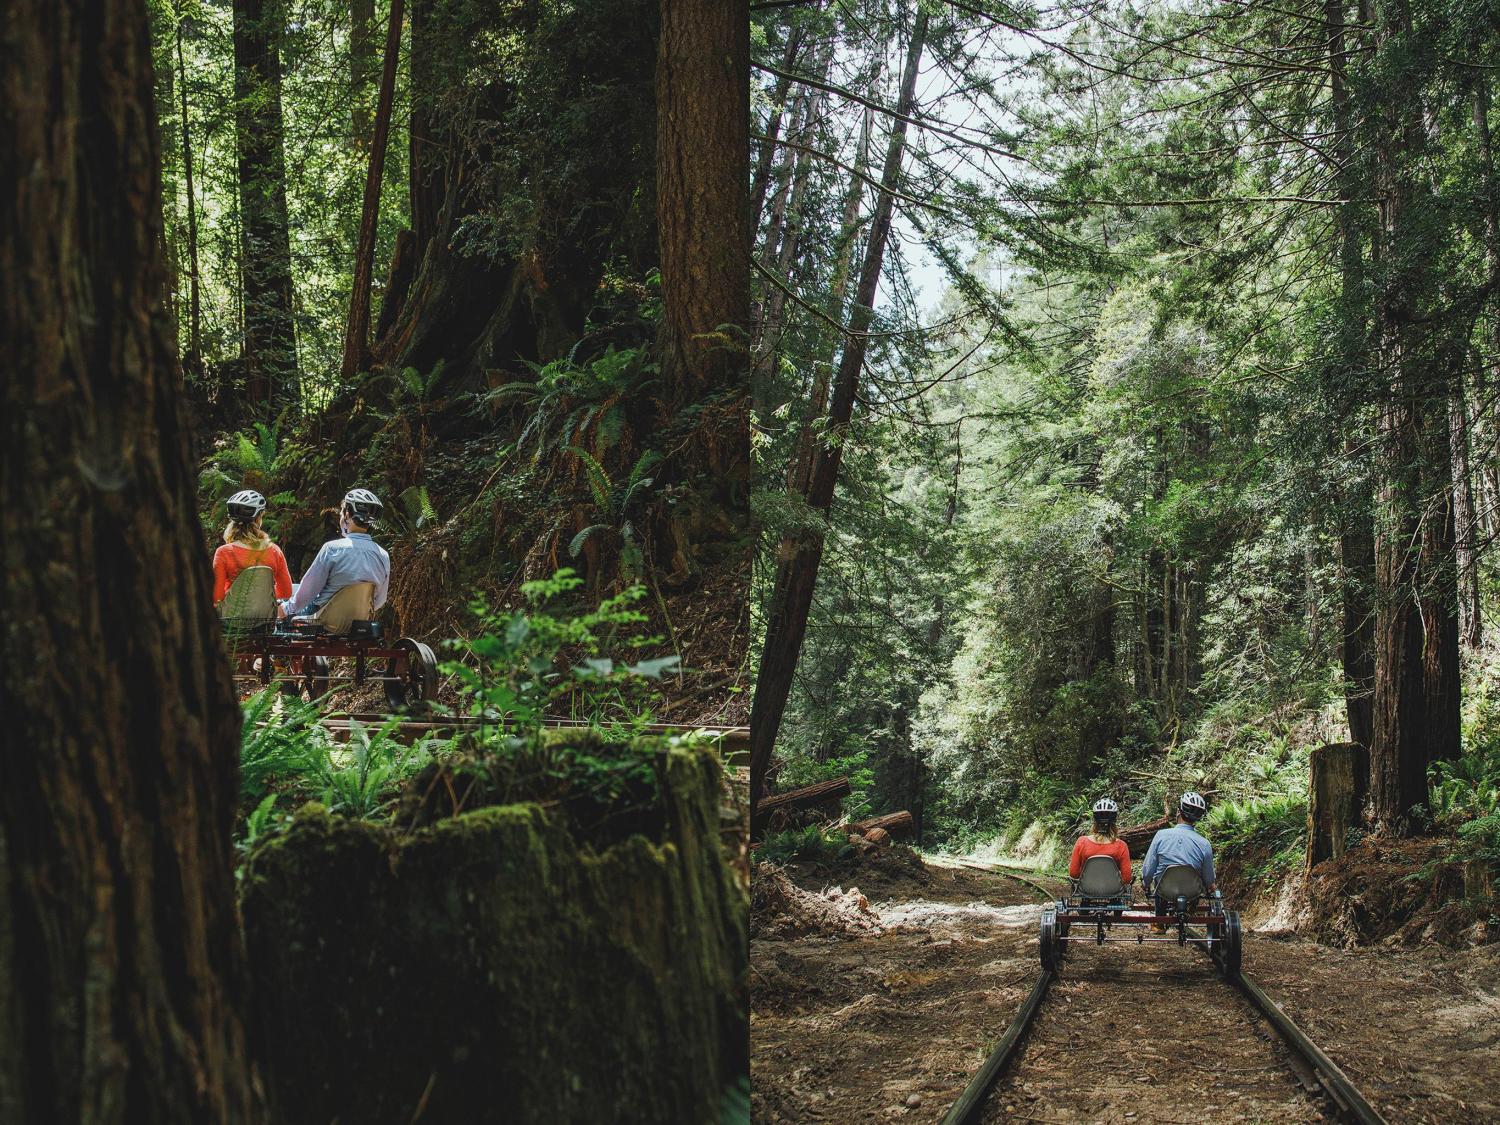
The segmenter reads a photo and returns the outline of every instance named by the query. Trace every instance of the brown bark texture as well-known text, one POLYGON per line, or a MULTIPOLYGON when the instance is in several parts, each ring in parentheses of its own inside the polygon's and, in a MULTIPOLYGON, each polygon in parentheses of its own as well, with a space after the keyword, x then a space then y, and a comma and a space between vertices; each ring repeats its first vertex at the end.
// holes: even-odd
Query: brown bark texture
POLYGON ((757 815, 765 816, 775 811, 812 807, 838 801, 852 792, 849 778, 837 778, 766 797, 756 805, 757 815))
POLYGON ((8 217, 0 229, 0 266, 9 280, 0 303, 4 408, 0 436, 0 609, 6 625, 0 640, 0 705, 7 731, 0 743, 0 1120, 8 1122, 245 1122, 253 1119, 240 1004, 246 979, 235 912, 231 833, 237 784, 238 713, 212 613, 171 323, 162 305, 160 146, 154 114, 146 5, 139 0, 32 0, 9 4, 0 66, 0 192, 8 217))
POLYGON ((1342 855, 1346 849, 1347 830, 1361 822, 1369 767, 1369 754, 1365 747, 1351 743, 1321 745, 1310 753, 1309 765, 1307 869, 1342 855))
POLYGON ((662 371, 669 398, 680 404, 699 400, 705 391, 739 387, 745 380, 749 314, 748 251, 750 240, 747 175, 749 111, 749 0, 662 0, 656 79, 657 113, 657 210, 663 302, 662 371))
POLYGON ((1381 201, 1375 253, 1383 268, 1375 303, 1379 367, 1386 383, 1379 407, 1380 477, 1376 522, 1375 669, 1371 765, 1371 801, 1376 824, 1398 833, 1417 829, 1411 810, 1427 801, 1426 770, 1431 761, 1457 756, 1460 748, 1457 574, 1448 409, 1452 393, 1453 345, 1434 330, 1433 308, 1440 297, 1430 255, 1421 251, 1423 232, 1435 206, 1422 158, 1428 140, 1417 91, 1421 56, 1413 36, 1408 5, 1397 0, 1379 10, 1376 46, 1402 72, 1372 121, 1376 195, 1381 201))
MULTIPOLYGON (((829 441, 815 452, 805 501, 810 509, 825 518, 832 505, 843 449, 842 437, 851 419, 868 341, 866 331, 870 324, 890 228, 895 194, 901 178, 907 128, 928 27, 928 14, 924 8, 918 14, 906 58, 897 105, 897 118, 893 121, 864 260, 855 296, 850 328, 832 388, 825 431, 829 441)), ((767 613, 767 622, 751 715, 751 766, 752 834, 764 823, 758 803, 790 693, 812 605, 824 542, 822 533, 812 532, 782 541, 778 552, 779 562, 767 613)))
POLYGON ((294 298, 288 221, 279 45, 284 18, 281 0, 233 0, 233 44, 235 64, 235 113, 243 279, 244 325, 243 346, 247 375, 246 400, 259 413, 277 414, 300 403, 294 319, 294 298))
POLYGON ((573 7, 462 5, 415 0, 411 5, 411 246, 397 248, 410 259, 410 283, 392 270, 397 285, 385 301, 371 362, 430 374, 441 361, 445 372, 435 390, 440 396, 458 387, 478 391, 535 363, 566 357, 579 342, 608 264, 641 275, 656 264, 656 231, 647 220, 655 163, 652 49, 656 41, 656 0, 630 0, 573 7), (477 46, 497 36, 512 37, 562 75, 548 105, 578 105, 578 116, 564 115, 541 128, 525 113, 538 112, 537 91, 499 67, 477 46), (497 214, 513 215, 520 208, 533 216, 519 225, 508 218, 497 230, 497 214))
POLYGON ((1143 824, 1119 829, 1119 838, 1126 843, 1130 856, 1137 858, 1143 857, 1156 833, 1162 829, 1169 827, 1175 822, 1175 817, 1168 816, 1143 824))
POLYGON ((375 71, 375 58, 376 28, 374 0, 350 0, 350 34, 349 45, 351 124, 351 138, 356 151, 368 152, 372 139, 371 92, 375 71))

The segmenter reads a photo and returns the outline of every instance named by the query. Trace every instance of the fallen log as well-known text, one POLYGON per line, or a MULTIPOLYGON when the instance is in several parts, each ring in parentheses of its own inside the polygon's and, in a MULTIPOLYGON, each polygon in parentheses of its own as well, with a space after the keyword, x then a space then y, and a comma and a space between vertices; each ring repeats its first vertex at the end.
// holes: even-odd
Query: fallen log
POLYGON ((1134 858, 1143 858, 1156 832, 1173 824, 1176 818, 1164 817, 1144 824, 1119 829, 1119 838, 1126 843, 1130 855, 1134 858))
POLYGON ((764 798, 756 806, 757 818, 776 811, 803 808, 838 801, 851 792, 851 785, 848 777, 821 782, 764 798))
POLYGON ((892 834, 898 834, 912 831, 914 827, 914 818, 909 811, 903 810, 893 813, 869 818, 847 825, 847 831, 868 835, 871 830, 880 829, 892 834))
POLYGON ((875 827, 866 832, 863 838, 868 842, 883 846, 889 846, 891 842, 891 836, 889 832, 884 829, 879 827, 875 827))

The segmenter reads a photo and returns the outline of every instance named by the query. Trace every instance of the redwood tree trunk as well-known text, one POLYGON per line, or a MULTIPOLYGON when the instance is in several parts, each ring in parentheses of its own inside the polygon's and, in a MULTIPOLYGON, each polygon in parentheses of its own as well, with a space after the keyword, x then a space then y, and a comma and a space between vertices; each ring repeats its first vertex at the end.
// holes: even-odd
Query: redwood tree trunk
POLYGON ((185 61, 182 43, 182 21, 178 20, 175 26, 175 43, 181 118, 182 155, 187 195, 187 212, 189 267, 188 272, 190 295, 189 341, 188 351, 184 361, 185 370, 193 379, 202 375, 201 308, 199 263, 193 154, 189 124, 185 61))
POLYGON ((1421 251, 1422 225, 1434 206, 1421 166, 1426 139, 1419 100, 1422 56, 1405 3, 1396 0, 1380 10, 1379 45, 1394 69, 1385 101, 1372 121, 1377 194, 1381 201, 1380 260, 1385 266, 1376 305, 1380 366, 1388 384, 1379 416, 1382 476, 1376 538, 1376 628, 1374 718, 1371 751, 1371 797, 1375 820, 1390 831, 1409 832, 1416 827, 1410 811, 1427 800, 1426 769, 1431 760, 1455 756, 1459 748, 1459 713, 1457 595, 1448 421, 1452 357, 1431 328, 1435 289, 1430 256, 1421 251))
POLYGON ((380 92, 370 153, 344 346, 341 375, 344 380, 352 379, 368 361, 371 289, 385 155, 390 125, 403 17, 403 0, 391 0, 390 14, 380 92))
MULTIPOLYGON (((1369 366, 1369 315, 1365 295, 1364 239, 1356 199, 1367 193, 1357 155, 1347 82, 1345 0, 1326 0, 1325 13, 1334 132, 1334 173, 1341 198, 1347 201, 1337 212, 1335 227, 1338 243, 1340 286, 1339 382, 1369 366)), ((1373 737, 1375 549, 1371 491, 1364 478, 1338 489, 1341 617, 1341 653, 1346 711, 1352 742, 1369 749, 1373 737)), ((1352 463, 1361 458, 1362 436, 1345 438, 1344 453, 1352 463)), ((1357 393, 1346 406, 1345 424, 1352 426, 1365 407, 1357 393)))
POLYGON ((371 104, 370 94, 375 72, 375 40, 376 29, 374 0, 350 0, 350 38, 349 42, 350 74, 351 136, 355 149, 362 152, 369 151, 372 139, 371 104))
POLYGON ((281 0, 233 0, 233 43, 235 63, 235 113, 242 242, 244 321, 244 356, 247 374, 247 399, 252 406, 274 415, 300 402, 293 308, 294 300, 287 207, 279 43, 285 18, 281 0))
POLYGON ((15 282, 0 302, 3 408, 0 428, 0 615, 0 711, 7 726, 0 753, 0 1116, 6 1122, 246 1122, 254 1119, 240 1008, 245 972, 235 909, 231 833, 236 793, 238 713, 212 613, 171 323, 162 304, 160 149, 154 117, 146 5, 140 0, 19 0, 9 5, 0 57, 0 194, 8 219, 0 233, 0 269, 15 282))
MULTIPOLYGON (((871 320, 891 224, 894 196, 901 179, 907 129, 928 25, 928 11, 919 9, 907 56, 890 137, 848 335, 833 386, 825 432, 829 439, 814 455, 806 500, 808 507, 825 519, 831 507, 841 459, 844 435, 851 419, 868 341, 866 333, 871 320)), ((824 541, 821 531, 782 540, 778 554, 780 560, 767 610, 766 632, 759 665, 751 717, 751 810, 762 798, 768 769, 791 688, 810 613, 824 541)))
POLYGON ((656 173, 663 317, 661 335, 663 380, 669 398, 680 405, 699 400, 705 391, 741 385, 745 378, 749 296, 746 256, 750 241, 747 172, 749 110, 749 0, 660 0, 661 25, 656 74, 657 116, 656 173))
POLYGON ((1455 540, 1459 605, 1459 629, 1461 643, 1470 648, 1477 648, 1482 638, 1482 611, 1478 581, 1477 548, 1478 541, 1473 482, 1470 464, 1470 429, 1468 423, 1468 402, 1463 380, 1455 379, 1454 392, 1450 401, 1450 439, 1452 451, 1452 489, 1454 502, 1455 540))

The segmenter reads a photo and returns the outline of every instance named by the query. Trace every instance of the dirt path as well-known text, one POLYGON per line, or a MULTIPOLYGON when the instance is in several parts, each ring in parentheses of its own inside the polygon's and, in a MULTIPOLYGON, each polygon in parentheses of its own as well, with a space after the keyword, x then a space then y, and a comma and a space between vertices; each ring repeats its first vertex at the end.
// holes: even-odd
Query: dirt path
POLYGON ((1173 945, 1075 946, 1011 1067, 989 1099, 985 1122, 1020 1120, 1055 1122, 1308 1122, 1325 1120, 1324 1106, 1304 1093, 1289 1062, 1289 1052, 1268 1025, 1237 992, 1224 983, 1203 954, 1173 945))
MULTIPOLYGON (((758 1123, 887 1121, 939 1122, 1001 1033, 1035 980, 1037 894, 1019 882, 983 872, 926 869, 912 879, 874 870, 863 882, 880 924, 872 932, 812 933, 783 940, 758 938, 752 942, 752 1119, 758 1123)), ((1086 947, 1073 951, 1020 1054, 990 1100, 988 1121, 1322 1121, 1327 1103, 1302 1091, 1284 1045, 1238 993, 1220 981, 1202 954, 1165 945, 1086 947)), ((1392 1122, 1500 1122, 1500 945, 1454 953, 1434 948, 1333 950, 1308 942, 1250 936, 1245 969, 1308 1031, 1392 1122)), ((859 883, 858 872, 845 872, 840 885, 859 883)))
POLYGON ((1023 884, 998 876, 966 872, 933 872, 927 886, 909 887, 921 896, 873 902, 883 931, 844 938, 821 935, 752 943, 752 1120, 758 1123, 825 1122, 842 1124, 903 1118, 919 1121, 939 1120, 984 1059, 988 1039, 1002 1031, 1033 982, 1036 971, 1035 943, 1036 893, 1023 884))
POLYGON ((1257 981, 1325 1050, 1383 1115, 1393 1122, 1491 1123, 1500 1121, 1500 945, 1491 944, 1459 952, 1432 946, 1406 949, 1383 946, 1344 951, 1297 940, 1258 938, 1248 944, 1245 964, 1257 981))

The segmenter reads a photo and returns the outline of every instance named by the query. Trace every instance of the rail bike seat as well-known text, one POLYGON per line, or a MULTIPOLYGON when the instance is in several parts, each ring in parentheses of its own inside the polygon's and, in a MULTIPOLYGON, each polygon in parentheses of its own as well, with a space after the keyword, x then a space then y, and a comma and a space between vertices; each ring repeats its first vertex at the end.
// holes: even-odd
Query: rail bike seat
POLYGON ((1128 904, 1128 890, 1122 879, 1119 864, 1112 856, 1096 855, 1085 860, 1079 878, 1073 882, 1073 892, 1083 905, 1109 905, 1119 907, 1128 904))
POLYGON ((1157 880, 1154 894, 1159 912, 1191 910, 1205 893, 1205 888, 1198 870, 1192 866, 1176 864, 1166 867, 1157 880))
POLYGON ((244 568, 235 578, 218 607, 221 622, 226 633, 243 634, 267 630, 273 627, 277 618, 274 570, 268 566, 258 565, 244 568))
POLYGON ((379 625, 372 621, 375 584, 371 582, 351 584, 340 589, 313 615, 293 618, 291 622, 293 628, 300 633, 319 635, 348 636, 366 639, 379 638, 379 625))

